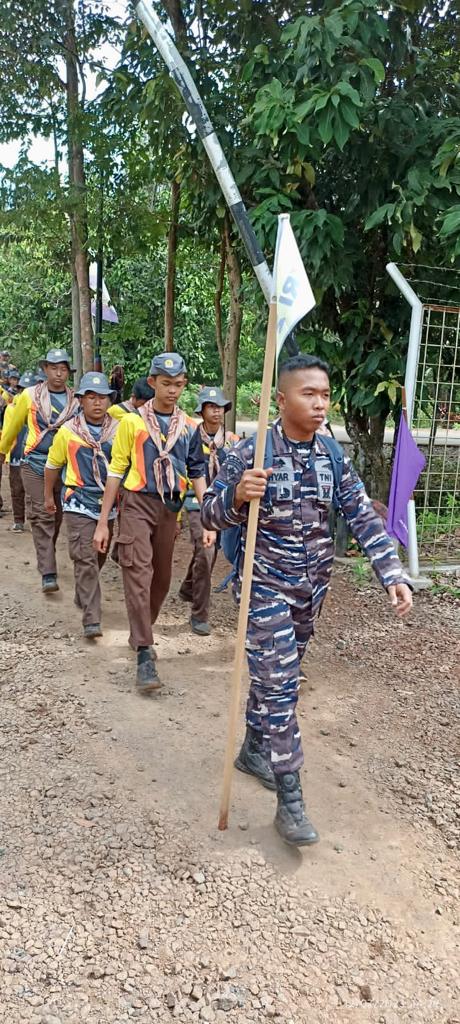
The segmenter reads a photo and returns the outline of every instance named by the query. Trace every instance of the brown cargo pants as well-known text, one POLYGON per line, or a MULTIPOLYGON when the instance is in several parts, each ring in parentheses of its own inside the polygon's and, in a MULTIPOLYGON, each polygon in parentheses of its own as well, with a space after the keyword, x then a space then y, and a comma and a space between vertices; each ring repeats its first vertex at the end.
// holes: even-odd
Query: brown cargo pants
POLYGON ((57 481, 54 491, 54 498, 57 512, 52 516, 46 512, 44 506, 44 479, 25 463, 21 470, 26 499, 26 505, 27 517, 31 524, 32 533, 37 559, 38 570, 41 575, 56 574, 57 570, 55 546, 62 521, 61 480, 57 481))
POLYGON ((107 552, 98 554, 93 547, 93 537, 98 521, 78 513, 65 512, 64 516, 68 541, 69 554, 74 566, 75 592, 75 603, 82 611, 82 620, 83 626, 101 622, 101 592, 99 574, 105 562, 110 546, 113 531, 114 521, 108 521, 110 536, 107 552))
POLYGON ((11 497, 14 523, 24 524, 25 520, 25 493, 22 478, 22 471, 20 466, 13 466, 9 464, 9 482, 11 497))
POLYGON ((129 643, 135 651, 141 646, 153 645, 152 625, 156 620, 170 587, 177 514, 166 507, 162 501, 150 495, 124 490, 119 514, 118 557, 123 574, 123 582, 130 629, 129 643))
POLYGON ((205 623, 208 619, 211 589, 211 577, 217 554, 216 545, 206 549, 203 544, 203 528, 199 510, 192 510, 187 512, 189 522, 190 538, 194 548, 193 555, 188 568, 186 576, 180 588, 179 593, 182 598, 192 603, 191 614, 194 619, 205 623))

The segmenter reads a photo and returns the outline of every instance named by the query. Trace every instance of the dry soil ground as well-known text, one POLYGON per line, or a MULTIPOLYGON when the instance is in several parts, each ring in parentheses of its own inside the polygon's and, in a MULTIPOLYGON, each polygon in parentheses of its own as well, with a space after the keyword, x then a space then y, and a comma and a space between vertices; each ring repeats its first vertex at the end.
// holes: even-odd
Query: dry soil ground
POLYGON ((221 834, 216 829, 235 618, 230 596, 214 598, 212 637, 206 641, 190 634, 186 608, 175 595, 190 550, 185 534, 177 543, 175 580, 157 630, 157 650, 166 687, 159 697, 141 701, 132 688, 134 660, 129 650, 119 570, 111 563, 104 569, 104 639, 90 646, 82 640, 64 541, 59 544, 61 592, 46 599, 40 594, 30 534, 12 535, 8 516, 0 521, 0 670, 1 676, 0 789, 0 1019, 11 1024, 122 1024, 135 1018, 143 1022, 198 1021, 258 1024, 272 1019, 279 1024, 452 1024, 460 1022, 459 970, 458 781, 456 774, 460 611, 454 600, 421 594, 410 622, 396 621, 378 587, 358 586, 348 571, 339 569, 305 665, 308 675, 299 707, 306 757, 304 787, 310 812, 321 833, 321 844, 302 853, 283 846, 272 828, 274 798, 255 781, 235 773, 230 830, 221 834))

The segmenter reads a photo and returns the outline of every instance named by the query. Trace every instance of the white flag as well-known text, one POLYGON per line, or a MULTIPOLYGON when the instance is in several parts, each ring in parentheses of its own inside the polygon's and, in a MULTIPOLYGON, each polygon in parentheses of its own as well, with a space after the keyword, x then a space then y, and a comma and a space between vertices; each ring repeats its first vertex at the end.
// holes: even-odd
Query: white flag
POLYGON ((279 357, 282 347, 287 337, 301 318, 309 312, 315 305, 315 298, 306 272, 300 254, 290 222, 289 214, 281 214, 278 218, 278 228, 276 244, 273 280, 274 288, 274 297, 277 303, 277 357, 279 357))
MULTIPOLYGON (((103 279, 102 286, 102 316, 103 320, 116 323, 119 322, 117 311, 111 302, 110 296, 103 279)), ((93 292, 97 292, 97 263, 91 263, 89 269, 89 284, 90 288, 93 292)), ((91 307, 92 316, 95 317, 96 305, 95 300, 92 300, 91 307)))

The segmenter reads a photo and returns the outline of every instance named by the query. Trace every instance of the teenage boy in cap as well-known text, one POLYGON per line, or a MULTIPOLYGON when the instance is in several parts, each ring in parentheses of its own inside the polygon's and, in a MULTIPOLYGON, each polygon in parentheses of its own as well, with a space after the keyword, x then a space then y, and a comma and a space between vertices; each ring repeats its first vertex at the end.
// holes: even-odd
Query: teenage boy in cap
MULTIPOLYGON (((80 400, 80 410, 58 430, 48 453, 45 471, 45 508, 50 515, 55 512, 55 492, 63 467, 63 511, 68 540, 69 555, 74 565, 75 589, 75 604, 81 609, 85 637, 92 639, 101 636, 101 597, 99 573, 106 559, 108 550, 97 553, 93 545, 93 538, 99 517, 113 439, 119 424, 107 412, 113 394, 104 373, 88 372, 82 378, 76 395, 80 400)), ((108 520, 109 542, 111 538, 116 511, 112 510, 108 520)))
POLYGON ((109 408, 109 414, 117 419, 121 419, 128 413, 136 412, 140 408, 148 401, 154 397, 154 391, 148 383, 147 377, 142 377, 136 380, 132 388, 130 399, 113 405, 109 408))
MULTIPOLYGON (((9 481, 14 522, 13 523, 12 532, 24 532, 25 516, 25 494, 22 479, 21 467, 24 455, 24 448, 27 432, 26 424, 18 434, 14 445, 6 457, 9 464, 9 481)), ((33 385, 37 382, 32 371, 26 371, 19 377, 17 394, 21 393, 25 388, 33 385)), ((13 413, 15 400, 5 409, 4 423, 7 424, 13 413)))
MULTIPOLYGON (((193 632, 199 635, 207 636, 212 632, 208 621, 211 589, 211 577, 217 554, 217 544, 205 548, 203 541, 203 527, 201 522, 200 505, 196 495, 189 491, 186 496, 184 504, 188 514, 190 537, 193 547, 193 555, 184 580, 179 591, 180 599, 192 603, 190 623, 193 632)), ((231 409, 232 403, 227 400, 219 387, 205 387, 200 391, 195 413, 202 417, 202 422, 196 429, 197 438, 201 445, 206 468, 206 482, 208 487, 216 476, 229 448, 239 440, 236 434, 225 431, 224 422, 225 413, 231 409)))
POLYGON ((40 363, 45 375, 45 380, 25 389, 16 399, 13 412, 3 433, 0 444, 0 461, 4 461, 5 456, 14 444, 22 428, 27 424, 27 434, 24 451, 24 463, 22 469, 22 476, 26 497, 27 514, 30 521, 37 558, 37 566, 42 578, 42 591, 47 594, 58 590, 55 546, 62 519, 60 484, 56 482, 55 497, 55 513, 51 514, 44 508, 44 473, 47 456, 54 435, 61 425, 77 412, 78 401, 66 384, 72 368, 70 358, 64 349, 51 349, 40 363))
MULTIPOLYGON (((183 358, 175 353, 163 353, 153 358, 147 383, 155 390, 155 396, 134 413, 129 413, 120 421, 114 443, 99 523, 95 532, 94 541, 97 551, 106 552, 109 541, 108 517, 113 508, 122 480, 124 488, 119 517, 118 556, 122 572, 130 630, 129 644, 137 653, 137 685, 140 692, 146 694, 161 687, 154 660, 152 626, 156 620, 170 585, 177 514, 181 506, 187 478, 191 480, 197 499, 201 502, 206 486, 203 453, 195 433, 195 426, 177 404, 186 383, 186 368, 183 358)), ((215 533, 205 531, 203 539, 205 545, 215 543, 215 533)))
POLYGON ((8 372, 8 389, 10 393, 13 397, 19 393, 19 380, 21 375, 19 371, 15 368, 11 368, 8 372))

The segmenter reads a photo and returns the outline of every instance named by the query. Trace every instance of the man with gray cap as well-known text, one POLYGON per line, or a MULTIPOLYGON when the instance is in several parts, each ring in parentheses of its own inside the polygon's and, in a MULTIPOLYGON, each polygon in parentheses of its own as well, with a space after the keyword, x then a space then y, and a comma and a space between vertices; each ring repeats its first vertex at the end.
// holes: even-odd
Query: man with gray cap
MULTIPOLYGON (((9 467, 9 481, 13 514, 13 523, 12 532, 19 533, 24 532, 25 516, 25 493, 22 478, 21 467, 24 455, 24 448, 27 432, 27 425, 24 426, 17 436, 16 441, 7 456, 9 467)), ((17 395, 27 388, 38 382, 32 371, 25 371, 18 379, 17 395)), ((9 420, 13 414, 15 397, 12 403, 5 408, 4 424, 8 424, 9 420)))
MULTIPOLYGON (((170 586, 177 514, 181 507, 189 478, 200 503, 206 487, 205 469, 201 447, 196 438, 195 425, 177 405, 186 383, 186 366, 180 354, 167 352, 153 357, 147 384, 155 390, 155 396, 135 412, 126 414, 120 422, 113 447, 99 523, 94 534, 95 548, 101 552, 106 552, 109 542, 108 518, 113 508, 122 480, 123 484, 118 542, 118 555, 123 574, 124 589, 130 628, 129 644, 137 653, 137 686, 140 693, 147 694, 162 687, 155 665, 152 629, 170 586)), ((204 544, 214 544, 215 533, 205 530, 204 544)))
MULTIPOLYGON (((193 633, 207 637, 212 631, 208 620, 211 589, 211 577, 217 554, 217 544, 206 548, 203 543, 203 529, 200 512, 200 504, 193 491, 188 491, 184 502, 188 517, 191 541, 193 545, 193 555, 179 593, 180 599, 191 603, 191 615, 190 622, 193 633)), ((226 399, 221 389, 216 386, 206 386, 200 391, 195 412, 202 417, 202 423, 198 425, 196 431, 198 442, 201 446, 206 467, 206 481, 208 487, 217 474, 226 456, 228 449, 240 439, 236 434, 225 431, 224 420, 225 413, 231 409, 232 403, 226 399)))
POLYGON ((25 388, 15 401, 13 412, 2 434, 0 445, 0 461, 4 461, 6 455, 13 446, 21 430, 27 425, 22 476, 26 497, 27 516, 30 522, 37 558, 37 566, 42 578, 42 591, 47 594, 58 590, 55 546, 62 519, 62 514, 59 482, 55 490, 55 514, 46 512, 44 505, 44 473, 47 456, 54 434, 77 411, 78 403, 67 384, 71 371, 71 360, 64 348, 50 349, 45 358, 40 361, 46 380, 25 388))
MULTIPOLYGON (((82 612, 84 635, 88 640, 102 636, 101 621, 101 595, 99 574, 109 551, 96 553, 92 543, 99 516, 113 441, 118 424, 107 412, 113 392, 105 375, 97 372, 86 372, 75 395, 80 399, 80 410, 57 431, 48 454, 45 470, 45 507, 49 514, 55 513, 55 490, 64 467, 63 507, 70 557, 74 564, 75 602, 82 612)), ((108 525, 111 537, 115 515, 115 509, 110 514, 108 525)))

